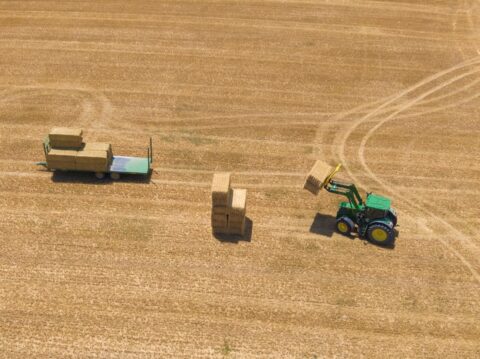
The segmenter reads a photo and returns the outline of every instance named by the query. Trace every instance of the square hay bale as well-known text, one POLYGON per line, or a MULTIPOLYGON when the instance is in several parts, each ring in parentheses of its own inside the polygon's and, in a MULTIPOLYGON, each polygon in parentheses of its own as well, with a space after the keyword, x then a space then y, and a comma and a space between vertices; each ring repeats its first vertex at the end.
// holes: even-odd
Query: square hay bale
POLYGON ((243 218, 229 218, 228 225, 232 228, 240 228, 245 226, 246 221, 246 217, 241 217, 243 218))
POLYGON ((84 145, 83 150, 90 150, 107 151, 111 150, 111 144, 98 142, 86 142, 84 145))
POLYGON ((47 153, 46 158, 47 162, 62 162, 71 163, 75 164, 75 161, 79 151, 73 150, 52 149, 47 153))
POLYGON ((315 195, 319 195, 318 194, 320 191, 320 186, 316 186, 316 185, 311 183, 308 181, 306 181, 304 185, 304 189, 310 192, 315 195))
POLYGON ((245 233, 245 223, 244 223, 240 225, 233 225, 229 223, 228 229, 228 233, 234 235, 238 235, 243 236, 245 233))
POLYGON ((98 151, 106 151, 110 157, 111 155, 112 157, 113 153, 111 144, 107 143, 93 142, 88 142, 84 144, 83 150, 86 151, 91 151, 89 150, 98 151))
POLYGON ((228 227, 226 226, 219 226, 217 227, 212 227, 212 232, 215 234, 228 234, 228 227))
POLYGON ((212 214, 221 215, 225 215, 229 214, 229 210, 227 206, 213 206, 212 209, 212 214))
POLYGON ((327 177, 333 170, 334 168, 322 161, 317 160, 315 164, 307 176, 304 188, 308 190, 307 182, 308 183, 318 188, 318 191, 321 190, 321 187, 324 181, 327 177))
POLYGON ((228 223, 228 215, 224 214, 218 214, 212 213, 211 219, 212 227, 227 227, 228 223))
POLYGON ((231 174, 229 173, 215 173, 213 177, 211 192, 212 190, 212 206, 228 206, 229 200, 231 189, 230 190, 231 174))
POLYGON ((58 127, 52 129, 48 135, 51 148, 73 148, 77 149, 81 148, 83 141, 83 132, 81 129, 69 128, 58 127))
POLYGON ((48 169, 71 170, 76 170, 75 162, 73 161, 59 161, 55 160, 53 161, 47 161, 47 165, 48 169))
POLYGON ((75 162, 77 170, 85 171, 100 172, 104 172, 108 170, 109 161, 107 151, 83 150, 84 151, 79 151, 75 162))
POLYGON ((247 190, 245 189, 233 189, 229 206, 230 215, 233 217, 234 216, 244 217, 246 213, 247 190))
POLYGON ((105 151, 107 154, 107 161, 110 165, 113 159, 113 153, 111 144, 107 143, 92 142, 88 143, 84 143, 83 151, 105 151))

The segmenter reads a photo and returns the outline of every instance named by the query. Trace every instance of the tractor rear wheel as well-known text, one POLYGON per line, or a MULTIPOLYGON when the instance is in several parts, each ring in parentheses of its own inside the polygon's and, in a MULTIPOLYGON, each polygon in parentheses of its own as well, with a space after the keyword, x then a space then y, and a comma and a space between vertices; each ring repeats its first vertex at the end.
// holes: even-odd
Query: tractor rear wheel
POLYGON ((120 178, 120 174, 115 172, 112 172, 110 175, 111 179, 114 180, 119 180, 120 178))
POLYGON ((342 217, 337 220, 336 224, 336 228, 338 232, 344 235, 350 235, 353 231, 355 227, 355 225, 353 221, 348 217, 342 217))
POLYGON ((394 233, 392 229, 388 226, 384 224, 379 223, 375 223, 368 227, 367 233, 367 237, 369 241, 375 244, 382 246, 389 246, 393 244, 394 238, 394 233))

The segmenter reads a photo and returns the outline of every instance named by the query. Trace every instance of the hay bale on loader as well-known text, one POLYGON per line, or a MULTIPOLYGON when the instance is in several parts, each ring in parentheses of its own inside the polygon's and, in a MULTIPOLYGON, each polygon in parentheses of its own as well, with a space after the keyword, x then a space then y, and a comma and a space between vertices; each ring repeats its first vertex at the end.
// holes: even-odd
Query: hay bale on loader
POLYGON ((51 148, 64 149, 80 149, 83 144, 83 131, 80 129, 68 128, 60 127, 56 127, 51 130, 48 136, 49 141, 51 148))
POLYGON ((317 195, 320 191, 328 182, 340 169, 340 165, 335 168, 329 165, 322 161, 317 160, 305 179, 304 188, 305 189, 315 195, 317 195))

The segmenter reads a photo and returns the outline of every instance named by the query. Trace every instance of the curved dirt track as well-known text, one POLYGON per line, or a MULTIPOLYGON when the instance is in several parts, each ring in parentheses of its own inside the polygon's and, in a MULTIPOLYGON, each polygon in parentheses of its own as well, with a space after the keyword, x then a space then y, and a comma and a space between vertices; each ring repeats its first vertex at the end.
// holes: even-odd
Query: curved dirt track
POLYGON ((480 1, 225 1, 0 1, 0 357, 229 357, 233 358, 408 357, 477 358, 480 351, 480 110, 480 1), (331 232, 339 198, 323 192, 317 199, 301 189, 303 177, 317 158, 346 165, 341 176, 367 190, 389 195, 400 214, 399 235, 394 249, 384 249, 331 232), (86 139, 112 142, 115 153, 143 155, 150 135, 154 138, 155 169, 150 184, 130 178, 117 182, 96 182, 91 175, 52 175, 31 164, 42 159, 41 138, 55 125, 84 127, 86 139), (233 186, 248 188, 248 215, 254 224, 250 242, 222 243, 210 235, 209 188, 214 171, 234 171, 233 186))

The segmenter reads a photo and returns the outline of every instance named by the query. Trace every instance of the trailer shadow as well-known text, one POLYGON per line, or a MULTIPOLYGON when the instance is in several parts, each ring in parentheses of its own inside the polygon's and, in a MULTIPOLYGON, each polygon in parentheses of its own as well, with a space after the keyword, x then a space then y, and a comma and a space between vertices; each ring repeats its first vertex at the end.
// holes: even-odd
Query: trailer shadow
POLYGON ((64 171, 55 171, 52 175, 52 181, 56 183, 67 183, 80 184, 103 185, 110 185, 116 182, 125 183, 151 184, 151 180, 152 172, 147 175, 141 175, 125 174, 120 177, 120 179, 116 180, 111 179, 107 173, 103 179, 97 179, 93 173, 86 172, 64 171))
POLYGON ((252 237, 253 233, 253 221, 248 217, 246 217, 245 222, 245 234, 242 236, 238 235, 220 234, 214 234, 214 236, 218 241, 226 243, 232 243, 237 244, 240 242, 251 242, 252 237))

